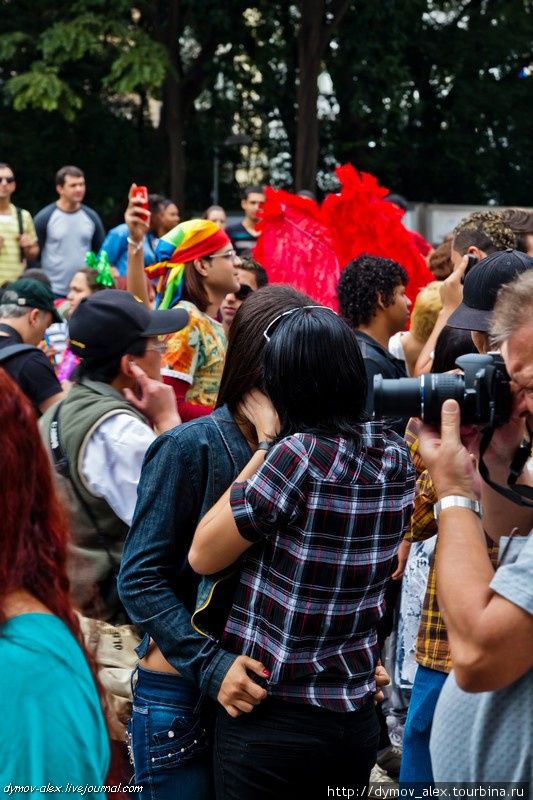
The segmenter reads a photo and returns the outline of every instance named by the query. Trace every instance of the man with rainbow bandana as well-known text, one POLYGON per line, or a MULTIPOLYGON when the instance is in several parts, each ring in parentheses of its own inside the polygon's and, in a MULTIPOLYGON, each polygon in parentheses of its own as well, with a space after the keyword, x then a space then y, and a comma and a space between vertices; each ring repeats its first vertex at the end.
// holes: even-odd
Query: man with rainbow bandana
MULTIPOLYGON (((183 421, 210 414, 213 409, 226 354, 226 339, 222 324, 215 318, 226 294, 237 291, 240 287, 238 273, 241 262, 225 232, 209 220, 194 219, 181 223, 160 239, 156 249, 158 262, 146 268, 145 272, 152 279, 159 278, 156 305, 156 309, 183 308, 189 312, 189 324, 179 332, 166 337, 167 350, 163 360, 162 374, 166 383, 172 385, 178 402, 178 410, 183 421)), ((130 202, 125 216, 130 230, 128 276, 128 288, 147 302, 142 260, 142 240, 146 228, 145 215, 130 190, 130 202)))

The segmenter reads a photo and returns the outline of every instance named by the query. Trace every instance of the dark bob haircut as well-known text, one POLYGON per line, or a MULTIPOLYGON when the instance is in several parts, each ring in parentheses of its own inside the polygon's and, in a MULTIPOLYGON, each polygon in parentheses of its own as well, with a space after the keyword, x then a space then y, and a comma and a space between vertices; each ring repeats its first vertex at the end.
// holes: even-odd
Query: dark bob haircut
POLYGON ((264 330, 280 314, 292 308, 311 305, 315 302, 307 296, 288 285, 278 284, 271 284, 251 293, 242 304, 235 316, 230 330, 227 354, 216 403, 217 408, 226 404, 233 415, 245 393, 254 388, 263 389, 263 352, 267 342, 263 335, 264 330))
POLYGON ((459 356, 472 353, 477 353, 478 351, 473 342, 469 330, 454 329, 449 326, 445 326, 439 335, 435 346, 433 363, 431 370, 432 373, 442 373, 456 368, 455 361, 459 356))
POLYGON ((272 326, 272 332, 264 353, 264 374, 265 390, 270 397, 280 419, 280 438, 296 433, 309 433, 321 436, 341 437, 353 440, 358 438, 357 424, 367 419, 364 411, 367 393, 367 375, 355 334, 348 324, 327 307, 311 307, 292 311, 272 326))

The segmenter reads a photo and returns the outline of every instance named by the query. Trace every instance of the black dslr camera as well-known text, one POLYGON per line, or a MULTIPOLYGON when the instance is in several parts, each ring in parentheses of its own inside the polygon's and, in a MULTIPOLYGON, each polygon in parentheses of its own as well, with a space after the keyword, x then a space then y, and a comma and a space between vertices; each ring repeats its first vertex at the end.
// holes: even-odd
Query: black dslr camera
POLYGON ((416 378, 385 379, 380 375, 374 376, 374 408, 376 417, 418 417, 428 423, 439 423, 442 403, 447 399, 454 399, 460 404, 462 424, 488 425, 495 427, 503 424, 509 420, 511 411, 511 397, 509 379, 504 363, 498 354, 484 354, 469 354, 459 357, 455 363, 463 371, 463 375, 429 373, 416 378))

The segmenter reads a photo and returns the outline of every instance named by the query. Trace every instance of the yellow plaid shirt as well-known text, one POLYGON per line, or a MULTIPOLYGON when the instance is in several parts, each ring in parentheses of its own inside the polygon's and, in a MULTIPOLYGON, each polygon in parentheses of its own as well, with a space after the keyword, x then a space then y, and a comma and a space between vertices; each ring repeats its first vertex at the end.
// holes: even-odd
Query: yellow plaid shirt
MULTIPOLYGON (((436 562, 438 547, 437 543, 430 568, 416 644, 415 659, 417 663, 427 668, 448 673, 452 670, 452 665, 446 627, 438 606, 436 587, 436 562)), ((411 528, 404 538, 410 542, 426 540, 437 533, 437 523, 434 517, 433 507, 438 499, 429 472, 425 468, 418 450, 418 431, 421 420, 411 419, 408 424, 405 435, 416 472, 416 484, 413 514, 411 520, 411 528)), ((497 565, 498 545, 487 539, 487 547, 493 566, 497 565)))

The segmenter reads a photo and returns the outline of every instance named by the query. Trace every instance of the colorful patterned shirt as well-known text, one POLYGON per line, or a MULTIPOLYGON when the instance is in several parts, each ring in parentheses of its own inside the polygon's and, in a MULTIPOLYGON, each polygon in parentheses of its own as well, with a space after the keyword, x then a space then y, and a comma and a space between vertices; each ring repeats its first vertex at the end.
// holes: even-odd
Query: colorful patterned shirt
POLYGON ((227 343, 222 324, 202 312, 193 304, 187 301, 181 301, 175 306, 189 310, 189 324, 181 330, 166 337, 167 351, 163 358, 162 375, 186 381, 192 385, 184 398, 188 402, 205 406, 214 406, 222 374, 227 343))
MULTIPOLYGON (((452 665, 446 627, 438 605, 436 585, 436 563, 438 548, 438 541, 431 564, 416 643, 415 658, 417 663, 427 668, 447 673, 451 671, 452 665)), ((438 500, 430 474, 424 467, 418 448, 418 430, 420 426, 420 420, 410 419, 405 435, 417 474, 414 509, 411 521, 411 530, 404 538, 409 541, 421 541, 429 538, 437 533, 438 529, 432 508, 438 500)), ((498 545, 487 539, 487 548, 493 566, 497 567, 498 545)))
POLYGON ((224 648, 261 660, 271 672, 268 693, 290 702, 302 702, 342 712, 358 709, 375 690, 374 671, 378 658, 376 624, 384 610, 384 592, 398 546, 411 514, 415 476, 404 441, 392 431, 384 432, 381 421, 358 425, 362 447, 344 439, 298 434, 285 438, 270 449, 264 463, 252 478, 231 487, 231 504, 235 521, 243 538, 261 543, 248 551, 222 642, 224 648))

